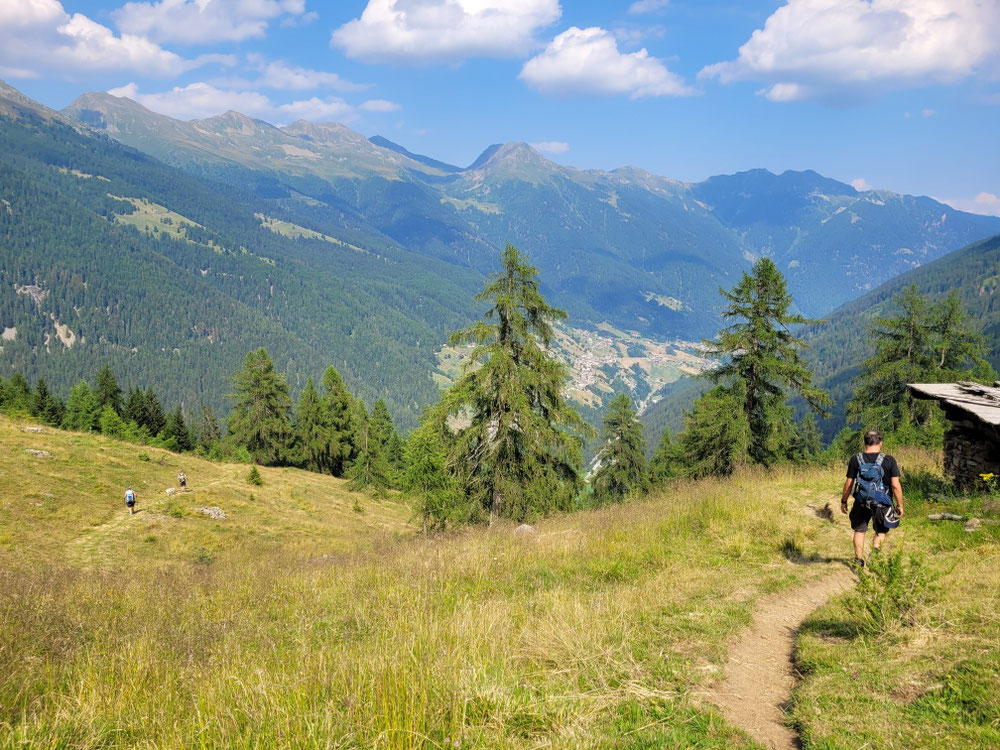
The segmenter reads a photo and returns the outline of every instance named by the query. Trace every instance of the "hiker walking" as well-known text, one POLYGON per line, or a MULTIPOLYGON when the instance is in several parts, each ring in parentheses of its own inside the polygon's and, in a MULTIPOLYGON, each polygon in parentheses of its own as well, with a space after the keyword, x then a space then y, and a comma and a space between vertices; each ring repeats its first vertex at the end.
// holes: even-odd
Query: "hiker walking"
POLYGON ((130 485, 126 490, 124 498, 125 503, 129 510, 130 515, 134 515, 135 511, 136 498, 136 494, 130 485))
POLYGON ((855 499, 848 515, 853 530, 854 564, 858 570, 865 568, 865 538, 870 523, 874 526, 873 554, 877 553, 890 529, 898 526, 903 513, 903 494, 900 481, 900 470, 897 462, 892 456, 882 452, 883 437, 877 429, 870 429, 864 433, 864 451, 853 456, 849 461, 841 501, 841 513, 848 514, 848 498, 852 493, 855 499), (887 484, 891 491, 895 506, 886 491, 887 484))
POLYGON ((178 483, 181 489, 186 489, 186 475, 183 471, 179 472, 177 477, 178 483))

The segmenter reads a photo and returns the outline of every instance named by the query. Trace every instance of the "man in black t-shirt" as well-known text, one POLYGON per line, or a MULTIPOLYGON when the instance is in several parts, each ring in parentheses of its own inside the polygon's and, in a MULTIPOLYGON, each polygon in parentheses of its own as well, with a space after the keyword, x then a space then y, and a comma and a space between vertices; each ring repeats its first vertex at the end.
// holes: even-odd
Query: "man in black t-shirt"
MULTIPOLYGON (((866 505, 855 499, 850 511, 849 517, 854 534, 853 542, 856 566, 863 567, 865 563, 864 551, 866 535, 869 523, 873 521, 875 536, 873 543, 873 550, 879 549, 889 529, 881 524, 866 505)), ((899 465, 891 455, 885 455, 882 462, 883 476, 883 483, 894 499, 897 513, 902 518, 904 500, 901 486, 899 465)), ((865 463, 875 463, 882 449, 883 438, 879 430, 871 429, 864 433, 865 449, 863 455, 865 463)), ((860 470, 858 455, 853 455, 847 467, 847 477, 842 491, 841 510, 843 514, 848 514, 848 498, 851 494, 856 479, 860 470)))

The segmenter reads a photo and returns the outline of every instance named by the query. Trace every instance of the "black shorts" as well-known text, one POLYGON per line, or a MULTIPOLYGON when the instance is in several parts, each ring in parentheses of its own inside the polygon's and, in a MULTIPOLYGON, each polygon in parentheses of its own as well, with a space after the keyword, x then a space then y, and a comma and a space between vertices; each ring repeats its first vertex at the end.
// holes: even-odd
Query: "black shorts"
POLYGON ((132 508, 135 504, 135 500, 133 499, 131 500, 127 500, 125 501, 127 506, 132 508))
POLYGON ((873 518, 873 512, 865 505, 855 500, 852 506, 849 514, 849 518, 852 528, 856 532, 867 532, 870 523, 871 521, 876 534, 887 534, 889 529, 880 523, 877 518, 873 518))

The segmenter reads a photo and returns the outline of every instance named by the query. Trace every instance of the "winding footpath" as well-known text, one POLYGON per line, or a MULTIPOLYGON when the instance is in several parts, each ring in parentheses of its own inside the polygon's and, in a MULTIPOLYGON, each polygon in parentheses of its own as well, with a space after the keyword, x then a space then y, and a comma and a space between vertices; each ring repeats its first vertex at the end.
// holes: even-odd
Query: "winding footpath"
POLYGON ((793 590, 762 599, 752 625, 731 645, 724 678, 707 695, 708 700, 717 706, 727 721, 745 731, 756 741, 774 750, 793 750, 800 747, 796 734, 785 725, 784 707, 789 701, 796 682, 794 652, 797 633, 802 623, 811 612, 850 586, 854 578, 850 571, 844 568, 793 590))

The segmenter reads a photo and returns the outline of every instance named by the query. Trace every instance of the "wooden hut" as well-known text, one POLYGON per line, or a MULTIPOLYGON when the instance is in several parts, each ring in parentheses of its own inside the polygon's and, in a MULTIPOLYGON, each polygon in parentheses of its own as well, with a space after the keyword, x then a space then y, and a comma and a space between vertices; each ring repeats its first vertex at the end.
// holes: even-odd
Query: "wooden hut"
POLYGON ((964 489, 982 489, 984 485, 980 475, 990 473, 1000 476, 1000 388, 1000 380, 992 387, 970 382, 924 384, 908 384, 914 398, 936 401, 943 410, 950 425, 944 437, 944 475, 951 477, 957 486, 964 489))

